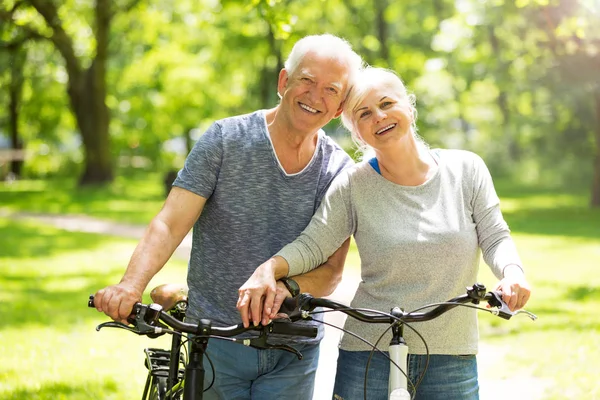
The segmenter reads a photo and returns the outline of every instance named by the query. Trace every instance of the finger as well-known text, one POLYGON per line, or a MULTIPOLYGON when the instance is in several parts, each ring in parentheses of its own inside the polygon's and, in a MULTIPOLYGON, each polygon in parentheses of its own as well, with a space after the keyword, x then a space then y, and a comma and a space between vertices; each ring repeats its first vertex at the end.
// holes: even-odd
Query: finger
POLYGON ((238 310, 239 310, 243 325, 246 329, 249 325, 248 304, 248 298, 246 293, 244 292, 245 293, 240 295, 240 299, 238 302, 238 310))
POLYGON ((272 290, 269 290, 265 296, 264 305, 262 323, 263 325, 267 325, 272 314, 273 304, 276 296, 276 292, 272 290))
POLYGON ((103 297, 102 299, 102 303, 101 308, 102 308, 104 313, 112 319, 114 320, 118 320, 118 315, 113 311, 115 310, 113 306, 113 304, 115 300, 113 300, 113 292, 111 291, 107 291, 103 297))
POLYGON ((502 301, 508 305, 512 296, 512 288, 509 286, 511 285, 500 285, 499 289, 502 293, 502 301))
POLYGON ((276 291, 276 296, 275 296, 270 317, 272 319, 274 319, 277 315, 286 297, 285 294, 280 293, 276 291))
POLYGON ((520 309, 524 307, 529 299, 530 295, 530 292, 528 291, 524 291, 524 293, 522 293, 519 299, 518 309, 520 309))
POLYGON ((261 295, 255 295, 251 297, 250 308, 250 312, 252 316, 252 319, 254 326, 258 326, 261 320, 263 300, 263 296, 261 295))
POLYGON ((133 306, 134 302, 133 302, 129 299, 121 298, 121 300, 117 311, 120 319, 123 320, 127 320, 127 319, 131 314, 133 310, 133 306))
POLYGON ((243 297, 244 293, 244 290, 238 290, 238 299, 236 303, 236 307, 239 311, 240 310, 243 297))
POLYGON ((510 298, 509 302, 507 303, 511 311, 515 311, 518 303, 519 297, 519 296, 518 292, 512 292, 510 298))
POLYGON ((102 304, 104 293, 104 289, 100 289, 94 296, 94 305, 98 312, 103 312, 102 304))

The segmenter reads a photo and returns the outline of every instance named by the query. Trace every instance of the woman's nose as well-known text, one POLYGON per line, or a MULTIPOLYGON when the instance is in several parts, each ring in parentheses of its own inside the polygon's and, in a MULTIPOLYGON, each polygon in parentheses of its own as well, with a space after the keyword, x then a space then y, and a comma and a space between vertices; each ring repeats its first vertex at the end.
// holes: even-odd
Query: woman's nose
POLYGON ((375 109, 375 113, 374 111, 375 117, 375 121, 378 122, 388 117, 384 110, 379 109, 375 109))

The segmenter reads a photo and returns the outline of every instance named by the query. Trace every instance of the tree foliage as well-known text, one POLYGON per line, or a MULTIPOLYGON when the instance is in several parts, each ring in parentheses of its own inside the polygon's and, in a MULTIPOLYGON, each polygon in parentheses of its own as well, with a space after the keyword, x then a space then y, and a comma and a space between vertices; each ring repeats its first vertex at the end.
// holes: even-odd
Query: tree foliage
MULTIPOLYGON (((161 1, 99 0, 95 3, 75 1, 12 0, 0 5, 1 43, 20 43, 27 52, 23 78, 20 124, 23 140, 34 153, 45 145, 66 150, 60 166, 85 161, 81 170, 83 180, 97 168, 108 180, 115 165, 145 165, 152 169, 179 168, 185 151, 213 120, 277 104, 275 84, 285 57, 296 40, 307 34, 330 32, 346 38, 369 64, 395 69, 418 98, 419 132, 432 146, 457 147, 473 150, 483 155, 496 176, 509 175, 524 181, 558 184, 592 184, 592 204, 600 205, 600 10, 595 2, 587 0, 457 0, 402 1, 368 0, 198 0, 161 1)), ((13 79, 4 66, 0 75, 3 86, 13 79)), ((8 91, 1 90, 0 105, 8 104, 8 91)), ((7 115, 1 115, 2 131, 7 132, 7 115)), ((333 122, 327 129, 337 130, 339 123, 333 122)))

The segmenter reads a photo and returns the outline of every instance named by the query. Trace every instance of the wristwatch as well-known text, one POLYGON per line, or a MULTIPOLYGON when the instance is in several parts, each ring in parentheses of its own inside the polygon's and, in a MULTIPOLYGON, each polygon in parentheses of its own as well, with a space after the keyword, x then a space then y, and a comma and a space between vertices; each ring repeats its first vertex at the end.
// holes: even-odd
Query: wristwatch
POLYGON ((300 288, 297 282, 294 280, 290 278, 283 278, 279 280, 283 283, 290 293, 292 297, 295 297, 300 294, 300 288))

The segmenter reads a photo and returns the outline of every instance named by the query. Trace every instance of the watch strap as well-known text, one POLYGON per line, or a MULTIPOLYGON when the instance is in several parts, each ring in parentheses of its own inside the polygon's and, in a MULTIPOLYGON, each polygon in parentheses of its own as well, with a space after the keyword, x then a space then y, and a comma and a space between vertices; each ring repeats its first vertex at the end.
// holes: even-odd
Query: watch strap
POLYGON ((297 282, 291 278, 282 278, 281 281, 285 286, 293 297, 299 296, 300 292, 300 288, 297 282))

